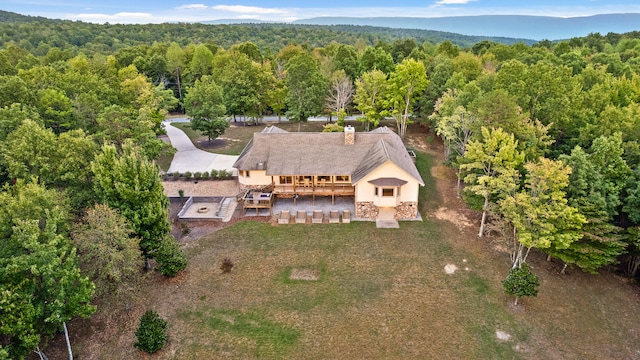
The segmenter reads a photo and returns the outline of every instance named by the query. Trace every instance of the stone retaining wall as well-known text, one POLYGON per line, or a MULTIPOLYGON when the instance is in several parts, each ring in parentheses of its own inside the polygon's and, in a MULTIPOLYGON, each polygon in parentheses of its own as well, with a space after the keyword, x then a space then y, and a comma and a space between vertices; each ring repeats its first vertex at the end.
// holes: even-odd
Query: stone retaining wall
POLYGON ((373 204, 373 202, 356 202, 355 207, 356 214, 356 218, 369 219, 376 219, 378 215, 379 211, 378 207, 373 204))
POLYGON ((403 202, 396 207, 395 219, 416 219, 418 211, 417 202, 403 202))

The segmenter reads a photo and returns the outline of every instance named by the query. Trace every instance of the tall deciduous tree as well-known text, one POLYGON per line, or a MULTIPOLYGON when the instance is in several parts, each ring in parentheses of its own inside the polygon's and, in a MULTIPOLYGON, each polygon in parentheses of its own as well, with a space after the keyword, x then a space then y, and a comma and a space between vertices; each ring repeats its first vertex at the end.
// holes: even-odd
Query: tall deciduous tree
POLYGON ((178 97, 181 102, 183 97, 182 92, 182 74, 185 67, 186 59, 185 54, 182 48, 176 43, 172 42, 169 46, 167 50, 166 56, 167 60, 167 67, 173 74, 175 76, 178 93, 178 97))
POLYGON ((210 49, 204 44, 198 44, 195 48, 191 61, 189 65, 189 73, 193 78, 194 80, 198 80, 203 76, 211 74, 213 66, 213 58, 214 56, 210 49))
POLYGON ((100 296, 118 296, 123 289, 127 287, 140 271, 143 263, 139 245, 139 239, 133 236, 133 229, 127 224, 126 219, 108 206, 101 204, 97 204, 89 209, 86 214, 74 228, 72 232, 72 239, 78 250, 80 267, 83 273, 89 277, 96 286, 96 293, 100 296))
POLYGON ((66 223, 67 207, 61 204, 61 197, 54 190, 48 190, 34 182, 27 183, 20 180, 0 194, 0 228, 3 244, 0 256, 0 334, 5 340, 0 347, 5 349, 11 358, 21 358, 37 348, 41 341, 47 341, 60 330, 62 325, 76 316, 88 316, 96 309, 90 304, 95 288, 88 278, 81 275, 77 264, 75 250, 69 241, 66 223))
POLYGON ((287 87, 287 95, 286 99, 288 107, 286 115, 290 122, 298 122, 298 130, 300 130, 300 122, 306 122, 309 117, 321 113, 326 92, 326 83, 319 71, 318 65, 315 59, 310 55, 306 53, 302 53, 295 56, 289 60, 286 66, 286 74, 285 83, 287 87))
POLYGON ((331 109, 331 112, 339 116, 340 112, 344 113, 347 106, 350 103, 354 93, 353 84, 350 78, 345 73, 343 70, 338 70, 332 75, 330 83, 330 93, 326 99, 327 108, 331 109))
MULTIPOLYGON (((436 118, 436 133, 444 139, 445 143, 445 159, 453 164, 458 168, 457 181, 457 191, 459 195, 461 176, 459 162, 460 158, 465 155, 467 146, 477 128, 478 119, 471 114, 462 106, 458 106, 451 115, 438 115, 436 118)), ((436 108, 434 115, 439 113, 439 109, 436 108)), ((437 108, 441 103, 436 103, 437 108)))
POLYGON ((388 84, 387 77, 381 70, 372 70, 362 74, 360 78, 356 80, 356 91, 354 96, 354 100, 357 109, 361 111, 367 132, 371 126, 377 127, 381 119, 384 119, 385 107, 385 101, 387 94, 388 84))
POLYGON ((503 197, 517 189, 519 175, 517 168, 524 162, 524 154, 517 150, 517 142, 512 134, 505 133, 501 128, 491 130, 481 127, 482 140, 469 142, 462 160, 461 169, 466 174, 464 178, 468 190, 484 199, 482 217, 478 237, 483 237, 486 217, 492 197, 503 197))
POLYGON ((94 175, 94 190, 99 201, 118 211, 126 218, 128 223, 140 239, 139 245, 146 259, 153 257, 153 253, 158 249, 163 238, 169 233, 170 225, 168 218, 168 199, 163 190, 157 165, 148 160, 141 152, 130 143, 126 143, 123 149, 123 153, 119 154, 113 145, 105 145, 90 166, 94 175))
POLYGON ((508 196, 500 201, 500 209, 504 217, 513 224, 519 242, 514 259, 513 269, 524 263, 531 249, 536 248, 551 253, 556 250, 567 249, 571 244, 582 236, 581 229, 586 220, 576 209, 568 205, 565 190, 569 182, 569 176, 571 169, 559 161, 542 158, 536 163, 526 163, 525 189, 512 196, 508 196))
POLYGON ((224 117, 226 109, 224 103, 222 90, 215 82, 212 76, 204 76, 199 80, 197 80, 193 87, 190 89, 185 98, 185 108, 187 115, 191 117, 191 125, 193 129, 199 131, 208 136, 209 141, 223 134, 225 130, 229 127, 229 123, 224 117))
POLYGON ((623 186, 630 171, 622 158, 621 139, 620 134, 613 137, 601 137, 595 140, 592 146, 592 151, 589 155, 579 147, 574 148, 570 156, 561 156, 561 160, 572 168, 567 193, 570 205, 576 208, 588 219, 583 228, 583 236, 566 249, 560 249, 553 253, 567 264, 575 264, 585 271, 593 273, 600 267, 615 262, 618 256, 624 252, 626 244, 621 240, 620 229, 612 223, 620 208, 623 186))
POLYGON ((389 82, 388 105, 390 112, 396 119, 398 129, 398 133, 403 139, 405 135, 407 127, 410 122, 409 116, 411 115, 414 100, 424 91, 428 84, 425 67, 423 63, 412 59, 404 59, 401 63, 397 65, 395 70, 391 75, 389 82))

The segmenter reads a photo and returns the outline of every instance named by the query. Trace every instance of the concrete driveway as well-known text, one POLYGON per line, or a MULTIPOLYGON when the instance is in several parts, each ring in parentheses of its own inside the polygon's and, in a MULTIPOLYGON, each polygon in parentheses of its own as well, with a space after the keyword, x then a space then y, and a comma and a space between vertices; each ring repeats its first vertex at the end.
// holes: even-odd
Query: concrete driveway
POLYGON ((186 134, 181 130, 169 124, 176 120, 174 119, 163 122, 165 129, 173 147, 177 149, 168 172, 172 173, 177 171, 181 173, 188 171, 194 173, 215 170, 226 170, 231 172, 236 176, 237 170, 232 167, 238 156, 216 154, 207 152, 196 148, 186 134))

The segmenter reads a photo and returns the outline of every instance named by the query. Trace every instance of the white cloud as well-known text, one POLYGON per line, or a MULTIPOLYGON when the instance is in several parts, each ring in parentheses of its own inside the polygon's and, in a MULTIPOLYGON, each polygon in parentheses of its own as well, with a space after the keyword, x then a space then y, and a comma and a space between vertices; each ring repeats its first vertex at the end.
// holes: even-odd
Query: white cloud
POLYGON ((211 7, 212 9, 222 11, 244 14, 257 14, 261 15, 278 14, 288 14, 289 12, 288 10, 275 8, 267 8, 250 6, 236 5, 216 5, 211 7))
POLYGON ((203 4, 186 4, 188 5, 183 5, 176 8, 176 9, 181 10, 189 10, 193 9, 200 10, 204 10, 208 8, 208 6, 203 4))
POLYGON ((466 4, 476 0, 441 0, 434 3, 437 5, 453 5, 453 4, 457 5, 462 4, 466 4))
POLYGON ((120 12, 112 15, 108 14, 91 13, 81 14, 70 14, 68 18, 79 20, 91 22, 106 22, 129 23, 138 23, 136 22, 145 23, 151 22, 154 18, 153 14, 140 12, 120 12))

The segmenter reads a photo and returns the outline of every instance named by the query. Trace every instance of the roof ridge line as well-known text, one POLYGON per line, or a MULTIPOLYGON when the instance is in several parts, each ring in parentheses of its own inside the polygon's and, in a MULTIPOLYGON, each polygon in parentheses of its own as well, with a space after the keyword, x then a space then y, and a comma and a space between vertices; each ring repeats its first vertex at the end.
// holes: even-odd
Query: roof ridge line
POLYGON ((391 160, 391 158, 388 151, 385 140, 384 139, 380 139, 380 140, 382 144, 383 149, 387 158, 387 159, 391 160))

